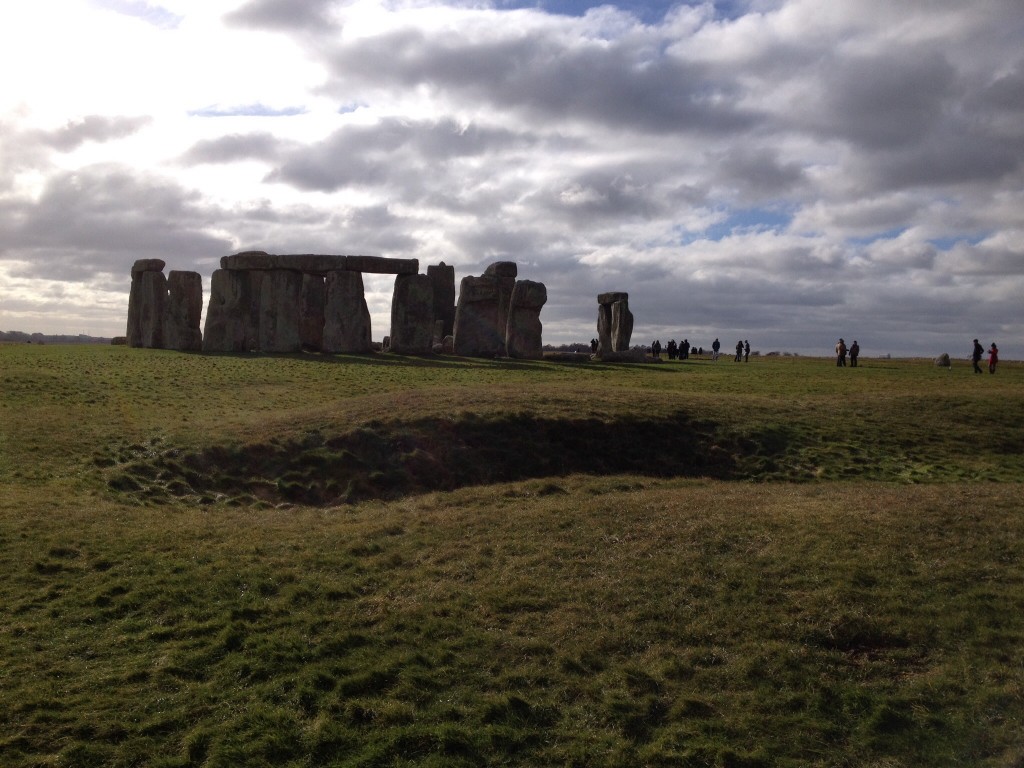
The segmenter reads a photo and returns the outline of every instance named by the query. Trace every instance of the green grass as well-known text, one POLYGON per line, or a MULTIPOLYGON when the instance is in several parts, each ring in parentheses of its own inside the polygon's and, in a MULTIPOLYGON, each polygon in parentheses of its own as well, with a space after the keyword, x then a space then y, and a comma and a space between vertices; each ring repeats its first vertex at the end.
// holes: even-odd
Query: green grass
POLYGON ((120 348, 0 346, 0 766, 332 766, 473 765, 602 766, 1024 766, 1024 515, 1024 368, 1007 364, 996 376, 971 376, 968 362, 949 372, 918 361, 865 361, 856 371, 809 359, 624 366, 401 358, 206 356, 120 348))

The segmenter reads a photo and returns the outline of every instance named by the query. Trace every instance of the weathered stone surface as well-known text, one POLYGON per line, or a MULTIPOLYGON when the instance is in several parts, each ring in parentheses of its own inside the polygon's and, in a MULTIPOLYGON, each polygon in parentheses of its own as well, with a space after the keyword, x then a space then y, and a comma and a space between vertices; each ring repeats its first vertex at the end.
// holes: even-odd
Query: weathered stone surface
POLYGON ((323 274, 330 271, 347 269, 347 255, 319 255, 307 254, 285 255, 270 254, 262 251, 250 251, 221 257, 221 268, 233 270, 290 270, 318 274, 323 274))
POLYGON ((203 352, 246 352, 257 348, 258 339, 256 318, 258 314, 258 293, 253 288, 263 281, 259 272, 243 272, 221 269, 213 272, 203 338, 203 352))
POLYGON ((305 273, 326 275, 330 271, 353 271, 384 274, 401 274, 416 273, 418 269, 418 259, 394 259, 374 256, 299 254, 271 254, 261 251, 251 251, 221 257, 221 268, 233 270, 291 270, 305 273))
MULTIPOLYGON (((163 326, 168 293, 166 278, 161 271, 143 270, 137 272, 133 272, 133 277, 130 291, 127 329, 126 334, 128 347, 163 348, 164 342, 164 331, 163 326)), ((147 260, 156 262, 160 260, 147 260)))
POLYGON ((360 272, 332 272, 327 275, 325 283, 326 295, 322 341, 322 351, 330 353, 363 353, 371 351, 372 347, 370 317, 365 300, 363 279, 360 272))
POLYGON ((611 306, 611 321, 612 331, 611 335, 612 351, 621 352, 628 350, 634 323, 634 319, 626 300, 615 301, 611 306))
POLYGON ((622 292, 606 292, 608 293, 599 294, 597 298, 598 304, 605 305, 609 305, 619 301, 628 301, 628 293, 622 292))
POLYGON ((435 322, 441 322, 443 325, 440 337, 453 334, 456 305, 454 267, 446 265, 443 261, 438 265, 431 265, 427 267, 427 274, 430 278, 433 286, 434 305, 433 310, 435 322))
POLYGON ((371 256, 347 256, 346 270, 378 274, 413 275, 417 274, 419 269, 419 263, 417 259, 399 259, 371 256))
POLYGON ((315 350, 322 350, 325 320, 326 290, 325 279, 318 274, 304 274, 300 299, 299 317, 301 342, 304 349, 315 350))
POLYGON ((539 318, 540 312, 547 299, 546 287, 542 283, 526 280, 516 281, 511 297, 506 332, 506 353, 509 357, 525 359, 539 359, 543 357, 542 326, 539 318))
POLYGON ((202 279, 199 273, 188 271, 178 271, 172 270, 167 277, 168 294, 164 315, 164 348, 181 351, 198 351, 202 349, 202 334, 200 327, 202 308, 202 279))
POLYGON ((269 270, 253 272, 262 277, 259 293, 259 317, 257 350, 265 352, 293 352, 301 350, 300 318, 299 311, 303 278, 302 273, 289 270, 269 270))
POLYGON ((429 275, 400 275, 396 277, 392 303, 391 322, 391 351, 400 354, 424 354, 432 352, 434 315, 433 283, 429 275))
POLYGON ((597 323, 598 339, 598 346, 597 355, 603 357, 612 352, 623 352, 629 349, 629 343, 633 328, 633 316, 628 307, 628 293, 622 292, 611 292, 598 295, 598 319, 597 323))
POLYGON ((502 278, 509 278, 516 279, 518 272, 518 267, 516 262, 508 261, 494 262, 486 268, 484 272, 485 276, 490 276, 502 278))
POLYGON ((133 278, 140 273, 148 271, 162 272, 166 266, 165 261, 158 259, 141 259, 134 262, 131 272, 133 278))
MULTIPOLYGON (((504 354, 504 327, 499 325, 499 291, 498 278, 491 276, 483 276, 479 277, 467 276, 461 282, 454 326, 454 353, 461 356, 492 357, 504 354)), ((503 315, 507 316, 507 309, 503 315)))

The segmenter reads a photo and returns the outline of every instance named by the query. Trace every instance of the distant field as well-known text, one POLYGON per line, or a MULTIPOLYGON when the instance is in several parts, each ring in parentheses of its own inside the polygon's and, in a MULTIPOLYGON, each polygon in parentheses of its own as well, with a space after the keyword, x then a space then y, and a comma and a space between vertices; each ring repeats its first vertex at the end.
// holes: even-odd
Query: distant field
POLYGON ((1024 365, 1007 363, 994 375, 972 375, 968 361, 940 370, 927 361, 862 360, 862 368, 839 369, 824 359, 770 358, 634 365, 570 364, 385 356, 209 356, 117 347, 0 344, 0 704, 0 766, 305 766, 498 765, 623 766, 1024 766, 1024 365))

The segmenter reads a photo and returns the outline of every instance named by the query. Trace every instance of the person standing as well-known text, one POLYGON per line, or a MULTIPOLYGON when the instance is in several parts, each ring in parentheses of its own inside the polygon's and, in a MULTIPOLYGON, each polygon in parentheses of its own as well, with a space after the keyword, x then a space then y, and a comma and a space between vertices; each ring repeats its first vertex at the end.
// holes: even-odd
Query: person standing
POLYGON ((837 367, 846 367, 846 358, 847 348, 844 339, 840 338, 836 345, 835 349, 837 357, 836 363, 837 367))
POLYGON ((741 362, 743 354, 743 341, 738 341, 736 345, 736 351, 735 362, 741 362))
POLYGON ((857 340, 854 340, 852 344, 849 349, 850 367, 857 367, 857 361, 859 354, 860 349, 857 340))
POLYGON ((717 362, 721 345, 719 340, 717 337, 712 344, 712 360, 717 362))
POLYGON ((744 355, 744 362, 749 362, 750 349, 749 340, 744 340, 744 345, 743 349, 744 355))
POLYGON ((983 372, 980 366, 980 362, 984 354, 984 350, 978 339, 973 339, 973 348, 972 355, 973 369, 974 373, 979 374, 983 373, 983 372))
POLYGON ((991 345, 989 353, 989 373, 994 374, 996 370, 996 366, 998 362, 998 349, 994 341, 991 345))

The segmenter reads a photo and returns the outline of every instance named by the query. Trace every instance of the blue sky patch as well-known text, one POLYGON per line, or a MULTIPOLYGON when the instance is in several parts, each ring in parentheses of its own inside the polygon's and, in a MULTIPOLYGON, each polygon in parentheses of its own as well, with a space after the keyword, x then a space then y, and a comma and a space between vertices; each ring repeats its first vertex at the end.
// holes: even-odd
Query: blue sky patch
POLYGON ((259 104, 228 107, 211 106, 187 112, 190 116, 207 117, 234 117, 238 116, 253 117, 285 117, 305 114, 307 110, 302 107, 289 107, 278 109, 259 104))

